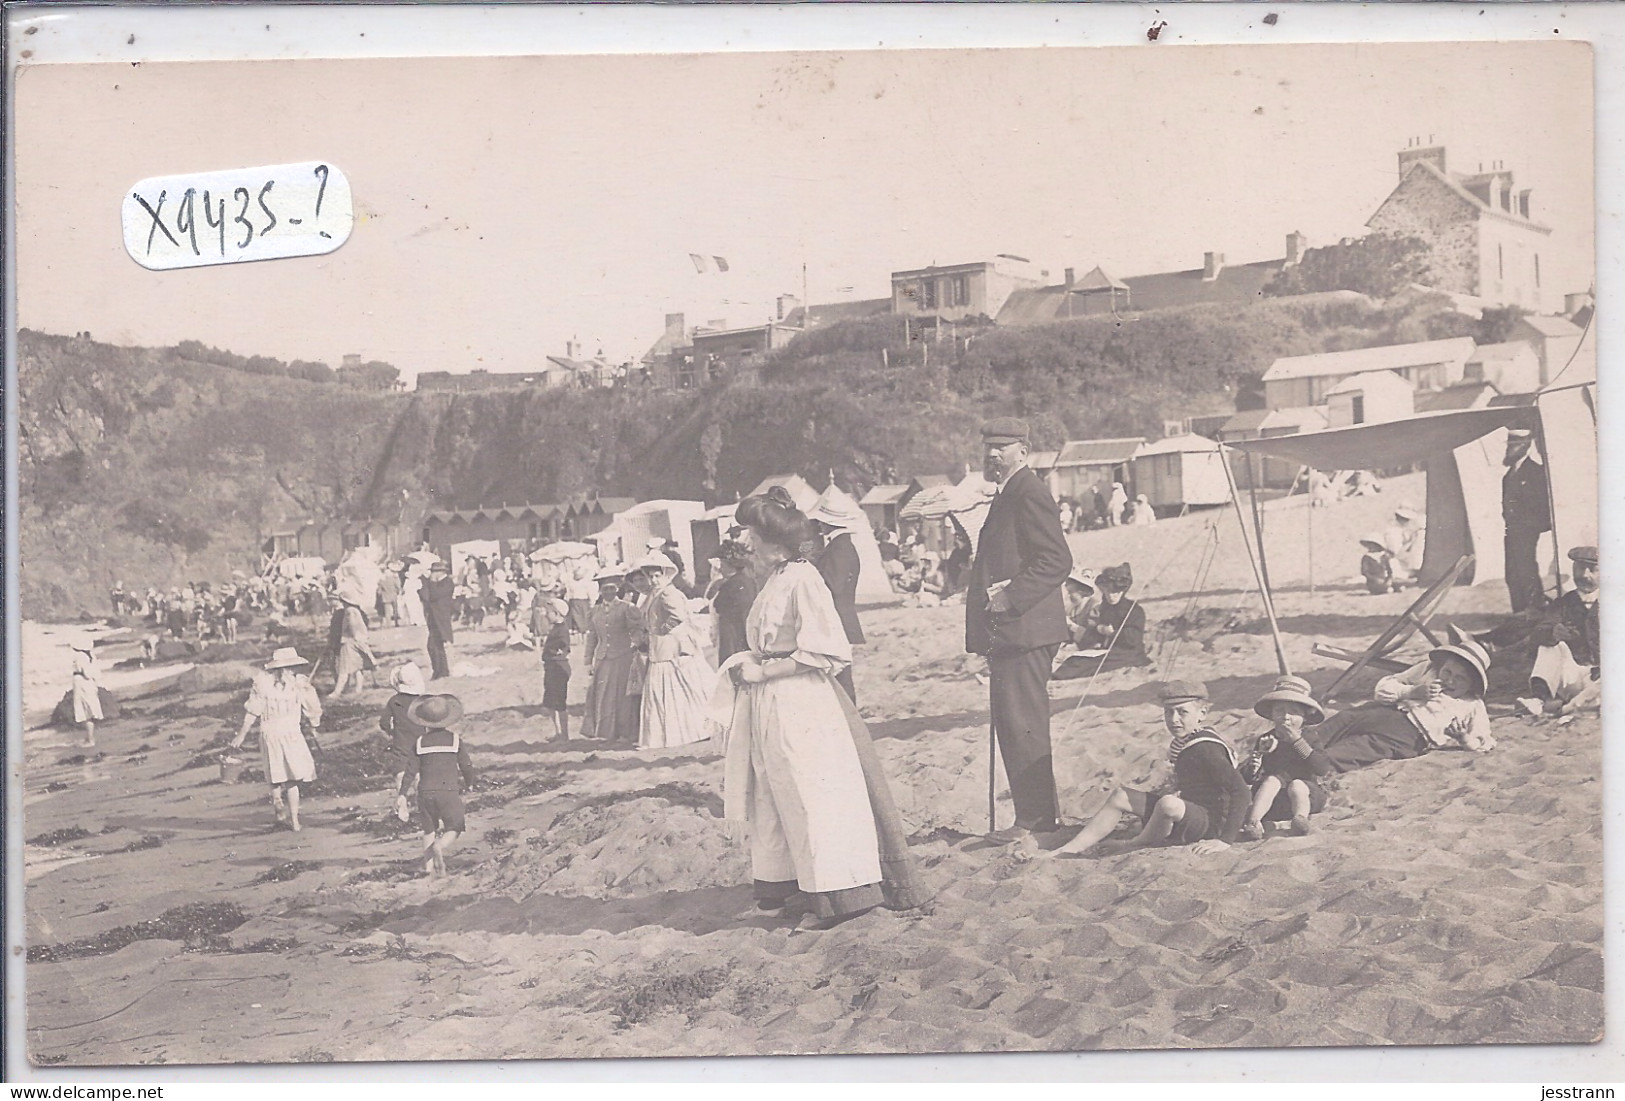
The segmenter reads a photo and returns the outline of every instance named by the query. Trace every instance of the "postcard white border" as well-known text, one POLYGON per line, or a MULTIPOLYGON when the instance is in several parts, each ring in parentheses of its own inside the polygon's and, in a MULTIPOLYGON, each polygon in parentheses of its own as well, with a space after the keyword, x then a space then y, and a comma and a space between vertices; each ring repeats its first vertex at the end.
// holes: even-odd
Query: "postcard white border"
MULTIPOLYGON (((734 7, 488 6, 74 7, 22 6, 8 9, 8 81, 20 64, 337 57, 502 56, 521 54, 964 48, 1109 45, 1164 49, 1193 45, 1580 39, 1594 44, 1597 88, 1597 296, 1613 305, 1625 289, 1625 4, 1359 4, 1325 3, 795 5, 734 7), (1154 22, 1167 23, 1153 44, 1145 33, 1154 22)), ((1605 726, 1606 1003, 1610 1037, 1595 1046, 1354 1048, 985 1055, 758 1058, 83 1069, 32 1068, 25 1058, 21 953, 6 952, 7 1081, 43 1084, 241 1083, 602 1082, 904 1081, 1275 1082, 1295 1081, 1607 1083, 1625 1081, 1625 966, 1621 962, 1625 886, 1620 883, 1625 754, 1608 744, 1621 735, 1620 706, 1612 705, 1605 726)), ((21 833, 6 829, 8 947, 22 943, 21 833)), ((1625 458, 1616 441, 1624 416, 1610 396, 1603 402, 1601 470, 1611 483, 1625 458)), ((1623 311, 1605 307, 1599 314, 1599 347, 1605 363, 1625 344, 1623 311)), ((1604 493, 1601 522, 1606 557, 1616 560, 1623 517, 1617 501, 1604 493)), ((7 461, 5 555, 16 563, 15 464, 7 461)), ((7 746, 20 761, 20 700, 7 692, 7 746)), ((7 622, 6 679, 19 683, 15 617, 7 622)), ((1610 666, 1619 666, 1618 612, 1605 618, 1610 666)), ((8 769, 9 809, 21 811, 21 776, 8 769)), ((15 319, 14 269, 6 255, 7 318, 15 319)), ((7 155, 7 239, 12 239, 12 189, 7 155)), ((16 571, 6 571, 7 605, 16 607, 16 571)), ((7 426, 15 424, 15 387, 6 385, 7 426)), ((15 357, 15 331, 6 333, 7 383, 15 357)))

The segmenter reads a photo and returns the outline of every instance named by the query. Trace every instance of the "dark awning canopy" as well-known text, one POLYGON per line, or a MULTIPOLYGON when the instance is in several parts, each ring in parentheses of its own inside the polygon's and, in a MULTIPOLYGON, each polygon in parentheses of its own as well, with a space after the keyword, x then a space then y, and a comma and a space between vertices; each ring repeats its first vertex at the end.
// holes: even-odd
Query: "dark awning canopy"
POLYGON ((1538 428, 1540 416, 1534 407, 1501 407, 1453 411, 1353 427, 1226 443, 1237 450, 1284 459, 1321 470, 1344 470, 1400 467, 1443 453, 1448 453, 1501 427, 1538 428))

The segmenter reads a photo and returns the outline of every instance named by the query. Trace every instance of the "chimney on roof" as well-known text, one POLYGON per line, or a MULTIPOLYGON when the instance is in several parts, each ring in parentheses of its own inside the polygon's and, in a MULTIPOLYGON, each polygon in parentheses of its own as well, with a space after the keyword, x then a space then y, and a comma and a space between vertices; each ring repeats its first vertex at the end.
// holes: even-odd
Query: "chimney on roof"
POLYGON ((802 305, 799 297, 793 294, 780 294, 776 300, 776 320, 783 321, 789 314, 802 305))
POLYGON ((1301 232, 1293 231, 1286 236, 1285 265, 1290 266, 1298 264, 1302 259, 1306 243, 1306 237, 1301 232))
POLYGON ((565 346, 565 358, 573 360, 578 359, 579 345, 575 340, 567 340, 565 346))
POLYGON ((1069 293, 1073 288, 1075 284, 1075 269, 1071 267, 1064 268, 1064 287, 1069 293))
POLYGON ((685 314, 680 313, 666 313, 665 318, 665 335, 679 340, 684 336, 685 314))
POLYGON ((1433 145, 1423 146, 1418 140, 1417 143, 1399 152, 1398 157, 1398 171, 1400 179, 1404 178, 1414 165, 1420 162, 1428 162, 1441 173, 1446 173, 1446 151, 1443 145, 1433 145))
POLYGON ((1494 209, 1505 210, 1507 205, 1504 188, 1505 182, 1500 174, 1490 174, 1487 183, 1487 205, 1494 209))
POLYGON ((1225 264, 1225 255, 1221 252, 1208 251, 1204 253, 1203 282, 1213 281, 1217 279, 1225 264))

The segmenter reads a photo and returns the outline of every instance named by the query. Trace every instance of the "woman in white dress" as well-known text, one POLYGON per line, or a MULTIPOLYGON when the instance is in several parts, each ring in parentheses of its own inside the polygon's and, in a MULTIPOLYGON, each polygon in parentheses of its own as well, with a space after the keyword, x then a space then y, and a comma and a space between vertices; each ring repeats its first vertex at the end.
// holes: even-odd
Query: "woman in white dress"
POLYGON ((293 831, 300 831, 299 810, 300 783, 314 782, 316 775, 315 763, 301 727, 307 720, 313 733, 320 725, 322 714, 319 698, 308 676, 294 671, 309 664, 291 647, 278 648, 262 674, 256 677, 245 705, 245 714, 237 737, 230 743, 233 749, 241 747, 255 722, 259 722, 262 760, 277 822, 286 822, 293 831))
POLYGON ((714 682, 713 670, 704 655, 701 640, 685 597, 673 583, 679 572, 676 564, 663 554, 653 552, 635 563, 634 570, 645 577, 649 593, 642 609, 647 646, 647 665, 642 694, 639 748, 665 748, 708 740, 707 709, 714 682))
POLYGON ((725 744, 725 818, 749 823, 755 903, 762 911, 802 910, 815 925, 826 928, 884 904, 901 910, 924 902, 888 785, 860 717, 834 678, 850 661, 852 650, 832 597, 818 569, 799 555, 811 529, 806 517, 788 501, 762 495, 741 502, 736 516, 745 525, 760 589, 745 623, 749 647, 727 660, 714 704, 725 744))

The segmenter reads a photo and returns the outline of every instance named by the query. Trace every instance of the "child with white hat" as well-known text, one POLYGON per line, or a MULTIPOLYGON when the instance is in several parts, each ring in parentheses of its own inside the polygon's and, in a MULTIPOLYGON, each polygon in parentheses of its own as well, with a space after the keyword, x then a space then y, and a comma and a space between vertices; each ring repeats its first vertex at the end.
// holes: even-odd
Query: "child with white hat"
POLYGON ((104 718, 100 700, 100 679, 99 666, 93 651, 93 640, 87 635, 70 642, 73 660, 71 694, 74 719, 84 730, 86 747, 95 747, 95 723, 104 718))
POLYGON ((1242 777, 1253 784, 1253 801, 1240 835, 1256 841, 1264 837, 1264 822, 1289 818, 1293 832, 1302 836, 1310 831, 1310 816, 1324 808, 1328 797, 1319 777, 1335 771, 1330 761, 1303 737, 1304 726, 1325 722, 1325 711, 1313 696, 1308 680, 1285 674, 1255 704, 1255 712, 1272 723, 1272 729, 1259 738, 1252 755, 1241 769, 1242 777))
POLYGON ((408 717, 408 707, 427 691, 422 669, 413 662, 407 661, 392 671, 389 682, 396 692, 386 704, 378 726, 390 738, 393 750, 399 762, 395 779, 397 790, 395 813, 402 823, 410 820, 407 774, 417 737, 425 731, 408 717))
POLYGON ((297 671, 310 664, 292 647, 280 647, 264 667, 266 673, 256 677, 244 707, 245 712, 239 732, 230 745, 238 749, 255 723, 259 722, 262 759, 277 822, 287 824, 295 833, 301 829, 299 818, 300 784, 314 781, 317 775, 314 761, 301 726, 307 721, 313 733, 320 725, 323 713, 315 690, 308 676, 297 671))

